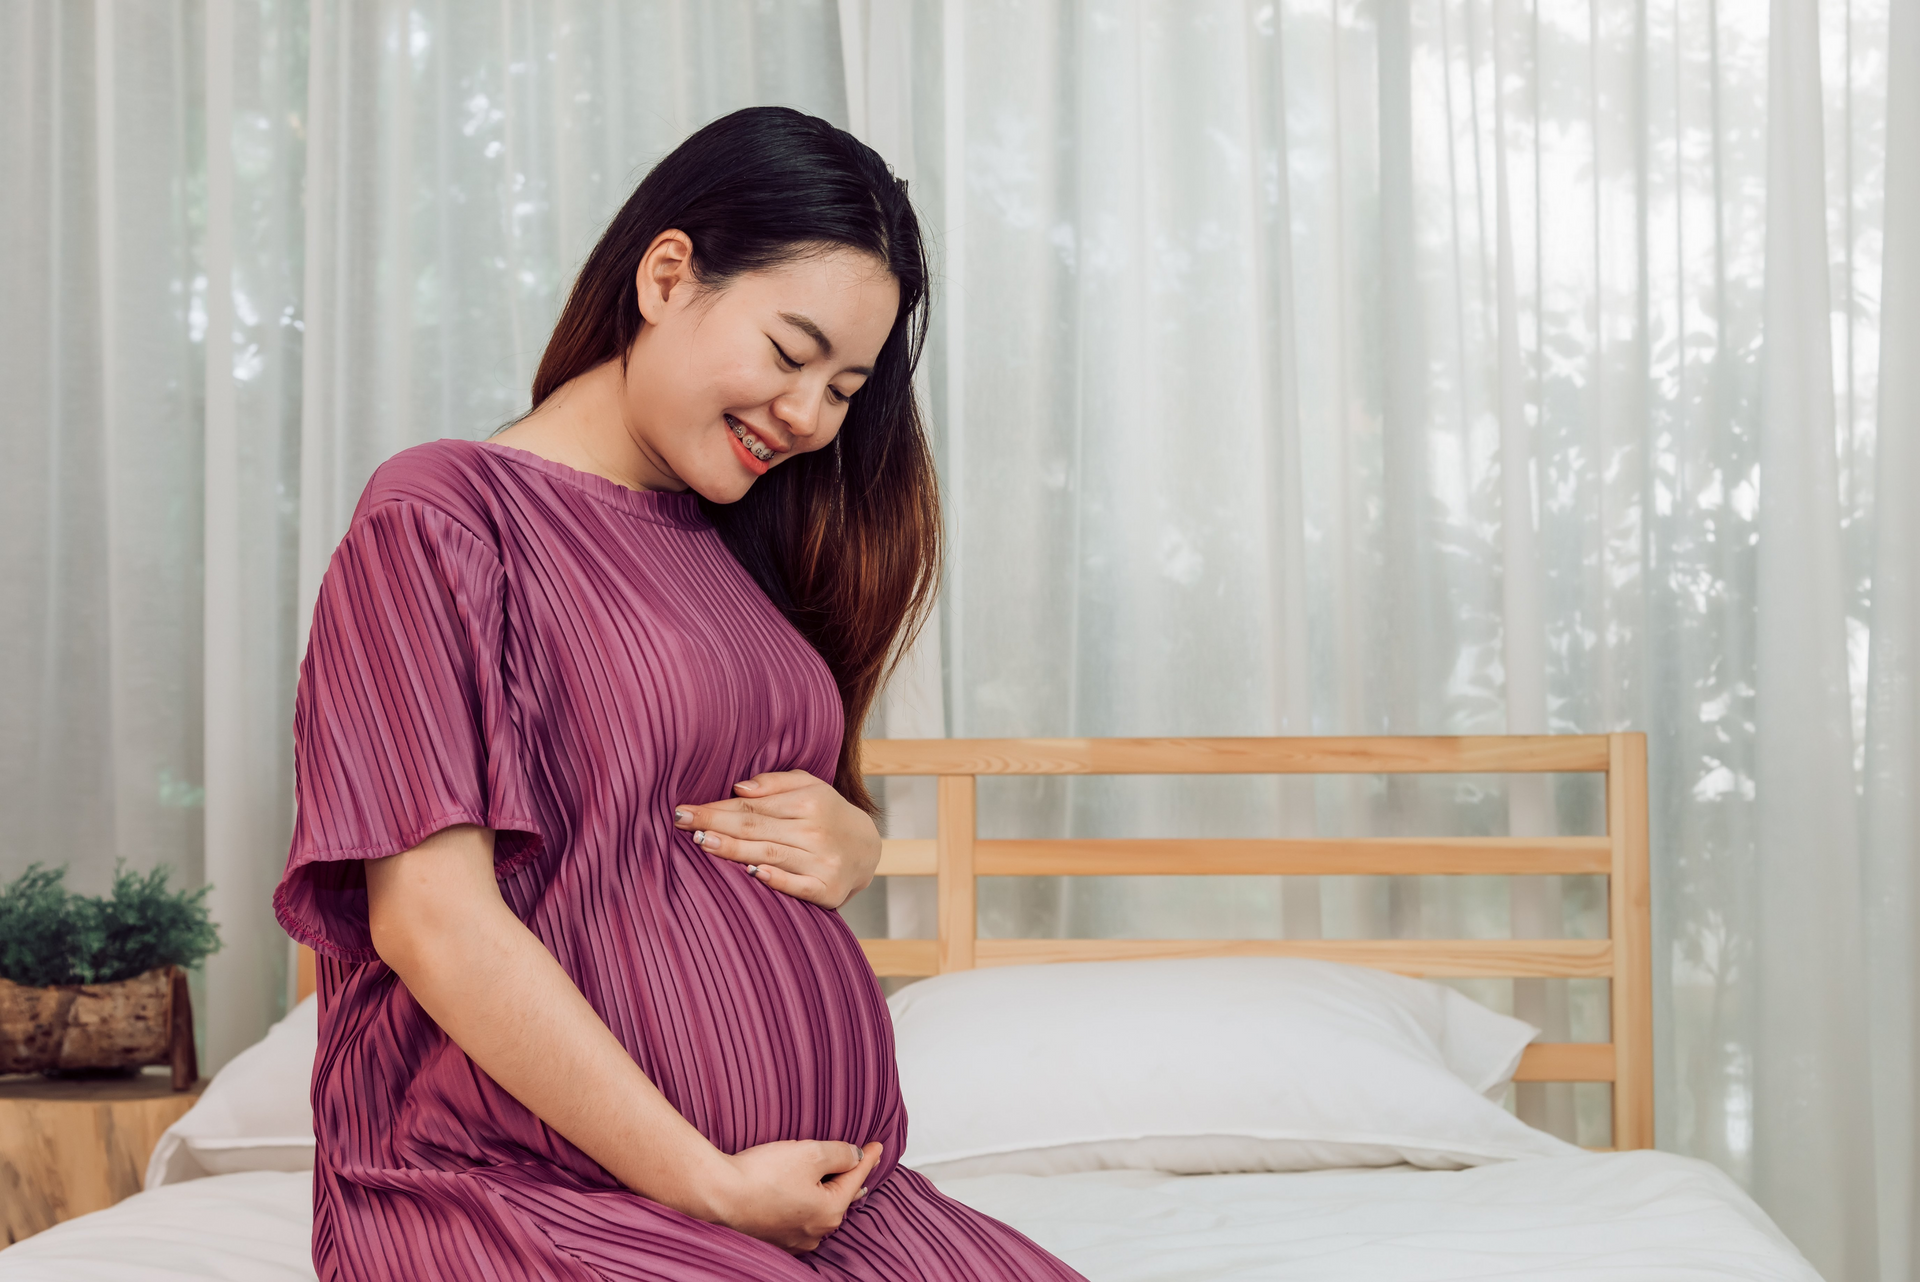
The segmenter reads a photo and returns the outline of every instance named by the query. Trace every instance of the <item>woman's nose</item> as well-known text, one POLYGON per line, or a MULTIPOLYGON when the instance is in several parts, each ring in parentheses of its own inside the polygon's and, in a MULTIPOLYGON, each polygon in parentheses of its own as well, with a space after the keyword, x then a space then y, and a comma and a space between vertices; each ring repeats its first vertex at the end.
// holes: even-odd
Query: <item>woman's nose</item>
POLYGON ((772 412, 801 443, 813 436, 817 423, 817 398, 809 397, 804 391, 798 389, 775 399, 771 406, 772 412))

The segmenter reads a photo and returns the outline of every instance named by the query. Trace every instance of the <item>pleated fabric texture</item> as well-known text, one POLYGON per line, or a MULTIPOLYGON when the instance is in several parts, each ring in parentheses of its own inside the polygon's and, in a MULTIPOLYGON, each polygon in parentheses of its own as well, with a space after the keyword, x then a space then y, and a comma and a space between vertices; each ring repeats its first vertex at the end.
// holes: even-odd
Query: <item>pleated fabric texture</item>
POLYGON ((772 891, 672 827, 674 804, 724 799, 735 782, 763 771, 800 768, 831 779, 843 724, 837 692, 825 665, 732 558, 690 495, 643 493, 497 443, 442 440, 403 451, 375 472, 324 577, 299 682, 295 717, 297 822, 275 909, 285 929, 319 953, 320 1047, 315 1069, 315 1264, 321 1278, 1016 1279, 1078 1277, 1018 1233, 953 1201, 895 1162, 906 1137, 887 1008, 856 940, 838 915, 772 891), (496 829, 497 872, 505 901, 549 949, 667 1099, 725 1152, 785 1138, 883 1142, 887 1154, 844 1226, 804 1258, 635 1196, 481 1073, 420 1008, 370 946, 363 865, 462 822, 496 829))

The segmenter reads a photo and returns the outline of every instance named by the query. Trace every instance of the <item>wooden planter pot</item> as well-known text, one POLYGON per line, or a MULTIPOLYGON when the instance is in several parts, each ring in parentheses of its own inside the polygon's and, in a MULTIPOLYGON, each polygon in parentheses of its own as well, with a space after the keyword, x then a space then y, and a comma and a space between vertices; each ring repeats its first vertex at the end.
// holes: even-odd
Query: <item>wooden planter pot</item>
POLYGON ((176 967, 162 967, 117 983, 25 987, 0 978, 0 1073, 45 1072, 134 1068, 162 1064, 171 1065, 173 1090, 185 1091, 198 1077, 190 999, 185 972, 176 967))

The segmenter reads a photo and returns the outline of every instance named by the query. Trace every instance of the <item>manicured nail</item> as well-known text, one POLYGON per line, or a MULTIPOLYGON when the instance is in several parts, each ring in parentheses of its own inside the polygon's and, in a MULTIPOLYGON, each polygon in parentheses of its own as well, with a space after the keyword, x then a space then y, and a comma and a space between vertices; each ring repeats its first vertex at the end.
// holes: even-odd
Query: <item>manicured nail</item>
POLYGON ((677 808, 674 812, 674 818, 676 822, 682 823, 691 822, 691 817, 690 812, 683 808, 677 808))
POLYGON ((692 839, 696 845, 704 845, 706 834, 703 830, 696 830, 692 835, 692 839))
POLYGON ((749 876, 757 876, 757 865, 746 865, 746 871, 749 876))
POLYGON ((869 1190, 864 1186, 862 1186, 856 1195, 856 1199, 865 1197, 869 1190))
POLYGON ((758 786, 753 779, 739 782, 734 785, 736 789, 752 789, 758 786))

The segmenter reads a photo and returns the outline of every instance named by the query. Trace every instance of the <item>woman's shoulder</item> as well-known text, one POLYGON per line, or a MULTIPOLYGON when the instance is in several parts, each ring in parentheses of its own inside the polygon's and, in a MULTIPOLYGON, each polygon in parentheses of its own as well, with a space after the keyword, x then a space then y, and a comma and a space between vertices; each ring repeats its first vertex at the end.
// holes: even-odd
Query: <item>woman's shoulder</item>
POLYGON ((369 479, 354 513, 354 523, 375 511, 397 505, 426 509, 459 525, 483 542, 497 546, 497 476, 480 442, 449 438, 423 443, 398 452, 380 464, 369 479))

